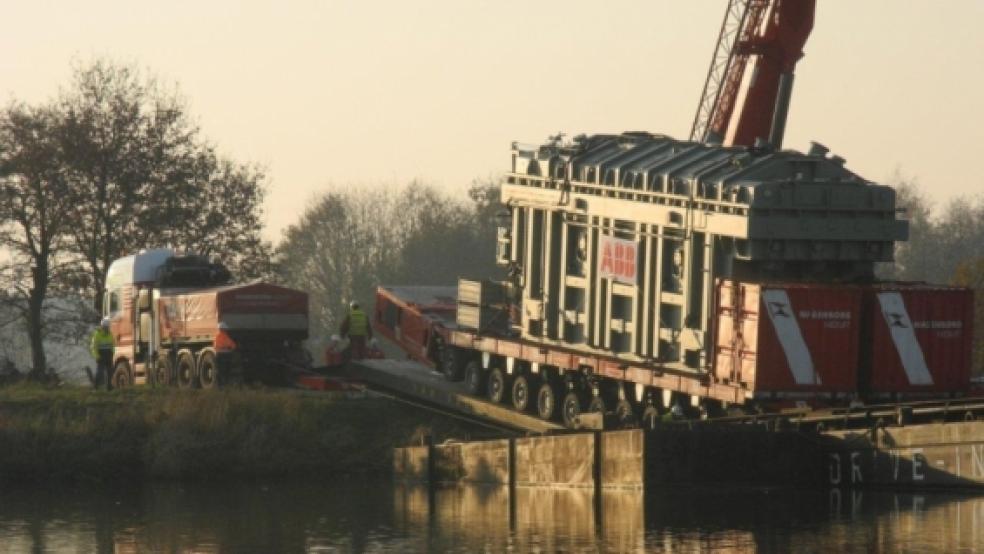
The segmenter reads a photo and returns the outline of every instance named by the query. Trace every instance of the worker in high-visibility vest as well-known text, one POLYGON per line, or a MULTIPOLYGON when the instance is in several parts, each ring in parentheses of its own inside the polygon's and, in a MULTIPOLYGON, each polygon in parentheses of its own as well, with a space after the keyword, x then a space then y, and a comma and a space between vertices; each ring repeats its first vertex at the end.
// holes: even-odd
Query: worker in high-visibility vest
POLYGON ((662 417, 662 421, 665 423, 669 423, 680 420, 684 419, 684 412, 682 407, 679 402, 675 402, 670 410, 665 413, 662 417))
POLYGON ((349 311, 342 323, 340 333, 343 336, 347 336, 350 342, 349 347, 350 359, 364 359, 367 355, 367 342, 373 338, 372 329, 367 316, 361 309, 357 301, 351 301, 349 311))
POLYGON ((90 353, 97 364, 97 371, 92 383, 96 388, 104 387, 108 390, 110 387, 110 374, 114 349, 114 340, 110 330, 110 322, 109 318, 103 318, 99 326, 93 333, 90 340, 90 353))

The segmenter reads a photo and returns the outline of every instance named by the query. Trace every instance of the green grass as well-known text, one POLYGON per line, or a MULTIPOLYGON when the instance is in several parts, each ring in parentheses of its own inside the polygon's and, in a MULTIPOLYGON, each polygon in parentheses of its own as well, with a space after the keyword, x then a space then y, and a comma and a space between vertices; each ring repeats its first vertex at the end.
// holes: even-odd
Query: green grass
POLYGON ((47 388, 27 384, 0 388, 0 481, 84 480, 97 481, 143 478, 212 480, 255 476, 318 477, 329 479, 348 474, 388 475, 393 447, 405 444, 422 434, 431 434, 437 441, 447 437, 465 438, 477 431, 456 422, 385 399, 375 398, 349 400, 316 393, 304 394, 291 391, 236 389, 217 391, 193 391, 139 388, 110 392, 79 388, 47 388))

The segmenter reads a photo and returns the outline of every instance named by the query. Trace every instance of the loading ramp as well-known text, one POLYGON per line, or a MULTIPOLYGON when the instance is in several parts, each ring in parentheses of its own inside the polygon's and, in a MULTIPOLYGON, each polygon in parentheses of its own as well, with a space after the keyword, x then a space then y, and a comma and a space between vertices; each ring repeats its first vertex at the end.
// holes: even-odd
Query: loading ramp
POLYGON ((523 434, 544 434, 564 429, 562 425, 519 412, 507 407, 467 395, 463 383, 448 382, 442 375, 419 363, 408 360, 373 359, 353 361, 348 365, 347 373, 350 379, 365 382, 368 388, 381 391, 402 400, 425 405, 432 408, 460 415, 468 419, 484 422, 492 426, 523 434))

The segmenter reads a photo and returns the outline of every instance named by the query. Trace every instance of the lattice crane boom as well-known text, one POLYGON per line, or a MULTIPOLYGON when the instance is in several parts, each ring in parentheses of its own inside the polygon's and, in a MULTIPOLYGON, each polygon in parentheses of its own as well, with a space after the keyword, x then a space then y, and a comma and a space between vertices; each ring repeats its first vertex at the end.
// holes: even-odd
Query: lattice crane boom
POLYGON ((781 146, 792 87, 793 71, 812 28, 815 9, 815 0, 729 0, 691 132, 691 140, 730 145, 753 145, 758 137, 767 140, 775 147, 781 146), (754 57, 752 74, 746 79, 746 67, 754 57), (740 108, 737 102, 743 97, 740 108))

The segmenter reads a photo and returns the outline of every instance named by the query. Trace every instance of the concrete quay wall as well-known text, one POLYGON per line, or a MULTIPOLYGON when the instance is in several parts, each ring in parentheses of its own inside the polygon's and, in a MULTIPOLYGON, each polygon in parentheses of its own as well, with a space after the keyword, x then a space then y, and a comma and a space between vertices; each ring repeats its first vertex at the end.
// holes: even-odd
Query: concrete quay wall
POLYGON ((812 488, 882 486, 912 487, 935 486, 984 488, 984 422, 926 424, 861 431, 832 431, 820 435, 789 431, 776 431, 753 425, 725 426, 668 425, 652 431, 634 430, 559 434, 475 442, 467 442, 399 448, 394 452, 394 477, 406 482, 499 484, 522 487, 580 488, 601 490, 640 489, 672 484, 779 486, 808 487, 812 488))
POLYGON ((488 441, 455 443, 399 448, 394 452, 394 475, 398 480, 412 482, 505 484, 526 487, 640 489, 661 484, 737 482, 767 485, 790 484, 817 484, 822 473, 822 457, 816 445, 793 433, 779 433, 753 429, 727 432, 700 428, 692 430, 685 428, 652 431, 632 430, 560 434, 488 441))

